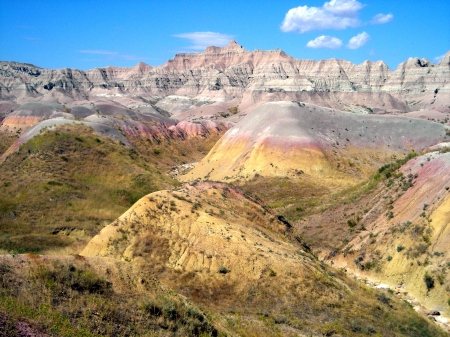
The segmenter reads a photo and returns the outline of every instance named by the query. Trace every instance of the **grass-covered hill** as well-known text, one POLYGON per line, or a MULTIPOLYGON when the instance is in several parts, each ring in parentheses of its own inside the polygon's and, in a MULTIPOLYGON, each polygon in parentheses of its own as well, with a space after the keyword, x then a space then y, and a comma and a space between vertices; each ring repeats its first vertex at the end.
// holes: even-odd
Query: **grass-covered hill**
POLYGON ((217 135, 208 138, 165 141, 159 144, 153 143, 146 140, 135 139, 132 147, 99 135, 90 128, 80 125, 64 125, 52 130, 45 130, 21 146, 18 152, 10 155, 0 166, 1 177, 0 196, 0 250, 4 252, 31 252, 38 253, 49 252, 55 248, 62 248, 61 252, 78 253, 90 238, 125 211, 142 196, 151 192, 172 187, 178 184, 168 173, 171 167, 186 162, 195 161, 207 151, 217 135))

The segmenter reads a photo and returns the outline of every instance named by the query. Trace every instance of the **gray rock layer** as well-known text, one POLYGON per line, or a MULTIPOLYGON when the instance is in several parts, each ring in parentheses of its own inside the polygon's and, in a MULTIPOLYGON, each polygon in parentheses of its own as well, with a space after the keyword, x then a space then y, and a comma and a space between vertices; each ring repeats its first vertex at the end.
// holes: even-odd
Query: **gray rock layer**
MULTIPOLYGON (((300 92, 309 97, 318 93, 323 93, 328 101, 340 101, 340 97, 333 97, 332 93, 382 93, 393 97, 397 104, 388 104, 388 108, 406 111, 430 106, 436 102, 448 108, 450 89, 450 52, 436 65, 425 59, 412 58, 401 64, 394 72, 382 61, 372 62, 367 60, 358 66, 347 61, 332 59, 319 61, 294 59, 280 50, 270 51, 255 50, 251 53, 232 40, 229 45, 223 48, 209 47, 201 53, 178 54, 162 66, 154 67, 141 63, 131 68, 106 67, 85 71, 73 69, 50 70, 15 62, 0 62, 0 100, 23 102, 33 100, 55 101, 62 103, 84 100, 92 100, 101 95, 141 95, 147 97, 174 95, 180 95, 192 98, 206 96, 226 101, 251 95, 282 95, 284 99, 289 98, 296 99, 300 92)), ((374 105, 386 106, 386 101, 378 102, 374 105)), ((276 96, 266 100, 277 100, 276 96)), ((251 100, 248 104, 256 103, 251 100)))

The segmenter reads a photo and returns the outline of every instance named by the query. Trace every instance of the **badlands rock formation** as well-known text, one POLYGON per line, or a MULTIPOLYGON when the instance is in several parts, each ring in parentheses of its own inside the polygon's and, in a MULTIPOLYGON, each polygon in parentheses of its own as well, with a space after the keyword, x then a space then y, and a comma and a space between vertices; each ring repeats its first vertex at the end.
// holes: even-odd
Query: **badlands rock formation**
POLYGON ((162 191, 151 194, 143 198, 113 223, 103 229, 100 234, 93 238, 81 254, 87 256, 105 256, 132 261, 145 265, 149 261, 162 268, 192 272, 198 272, 205 277, 231 273, 228 278, 241 281, 244 276, 253 279, 258 279, 269 270, 281 272, 293 267, 299 257, 295 252, 298 248, 288 243, 283 234, 288 232, 290 227, 260 205, 258 201, 245 196, 241 190, 224 184, 204 182, 192 185, 186 184, 176 191, 162 191), (278 254, 264 254, 275 249, 278 254))
POLYGON ((232 126, 227 121, 218 123, 206 120, 198 121, 194 123, 185 121, 180 122, 162 115, 155 110, 151 112, 146 111, 142 112, 128 109, 122 105, 112 102, 102 102, 96 105, 77 105, 70 108, 56 103, 37 102, 24 104, 6 115, 0 123, 0 135, 12 135, 16 134, 20 136, 0 157, 0 163, 9 155, 19 149, 20 145, 37 135, 43 130, 66 124, 81 124, 91 127, 100 135, 107 136, 128 146, 132 146, 129 140, 135 139, 148 140, 159 145, 160 141, 182 140, 192 137, 199 137, 204 138, 212 134, 220 133, 232 126))
POLYGON ((448 173, 450 169, 450 154, 447 147, 449 143, 441 144, 441 150, 433 151, 411 160, 401 168, 401 176, 391 180, 379 193, 374 200, 390 199, 389 206, 373 219, 372 214, 376 214, 382 202, 378 201, 373 203, 361 220, 365 228, 341 250, 346 254, 338 254, 329 258, 340 266, 352 270, 360 275, 380 280, 394 287, 400 287, 399 291, 411 293, 424 305, 438 311, 447 311, 449 274, 447 269, 449 265, 448 249, 450 242, 450 177, 448 173), (404 186, 406 181, 410 181, 409 188, 399 188, 398 182, 404 186), (426 274, 432 281, 432 285, 425 282, 426 274), (377 273, 370 270, 376 267, 377 273))
POLYGON ((362 115, 349 113, 298 102, 272 102, 261 105, 246 116, 224 135, 205 158, 190 172, 182 178, 188 180, 208 178, 214 180, 252 179, 256 174, 264 176, 295 177, 304 173, 315 178, 336 180, 343 179, 346 172, 350 174, 353 181, 359 176, 365 177, 365 173, 370 172, 397 157, 403 157, 411 151, 420 151, 448 138, 445 126, 434 122, 396 116, 362 115), (351 166, 359 170, 347 172, 349 168, 349 160, 353 161, 351 166))
MULTIPOLYGON (((283 313, 285 317, 278 321, 283 335, 293 335, 302 330, 328 335, 362 331, 362 325, 370 333, 387 334, 391 330, 379 316, 402 321, 395 328, 418 336, 420 328, 410 323, 418 317, 401 303, 359 287, 341 271, 329 269, 311 254, 311 248, 337 265, 358 272, 375 272, 389 281, 408 286, 423 303, 444 311, 447 297, 448 239, 449 182, 448 173, 450 163, 445 144, 450 136, 448 125, 450 113, 450 52, 437 64, 418 58, 408 60, 392 71, 382 62, 365 62, 359 65, 336 59, 321 61, 297 60, 280 51, 248 51, 233 41, 225 48, 209 47, 202 53, 177 55, 162 66, 153 67, 140 63, 132 68, 110 67, 85 71, 70 69, 51 70, 13 62, 0 62, 0 140, 7 139, 8 145, 2 147, 0 165, 9 155, 8 164, 22 144, 42 131, 66 124, 81 124, 116 141, 110 143, 122 152, 122 146, 135 147, 126 151, 131 159, 161 160, 159 146, 168 153, 178 145, 181 149, 177 164, 184 163, 183 185, 176 190, 155 192, 144 197, 92 239, 80 254, 91 260, 121 260, 150 275, 154 275, 167 286, 223 316, 236 312, 262 317, 283 313), (430 151, 437 143, 441 153, 428 153, 411 161, 398 172, 369 180, 377 186, 363 192, 378 193, 370 207, 353 198, 350 202, 358 214, 352 228, 338 228, 332 202, 318 213, 292 224, 263 205, 257 198, 224 183, 198 180, 238 181, 243 184, 262 179, 287 182, 288 187, 307 182, 313 204, 321 203, 322 194, 316 197, 314 186, 326 186, 331 198, 372 176, 379 167, 413 152, 430 151), (199 156, 206 152, 201 143, 212 134, 220 134, 229 130, 200 163, 186 165, 183 143, 170 141, 198 137, 199 156), (315 228, 335 236, 333 245, 344 231, 352 240, 340 240, 342 251, 332 250, 329 241, 321 247, 306 244, 299 234, 304 230, 313 238, 315 228), (422 281, 424 271, 435 281, 434 289, 422 281), (366 319, 355 324, 355 312, 366 319), (324 221, 326 211, 334 221, 324 221)), ((302 207, 294 207, 296 195, 289 195, 290 201, 274 200, 302 214, 302 207)), ((63 186, 62 182, 51 179, 46 185, 63 186)))
POLYGON ((255 330, 257 335, 275 335, 272 331, 261 327, 253 321, 256 314, 259 321, 274 315, 278 333, 284 336, 335 334, 337 328, 342 336, 360 326, 386 336, 390 332, 386 330, 408 327, 413 335, 421 332, 411 322, 416 321, 412 310, 393 298, 385 296, 386 305, 381 302, 382 294, 371 292, 346 276, 343 271, 332 271, 310 254, 308 246, 292 234, 292 227, 283 217, 276 216, 256 199, 231 186, 222 183, 201 182, 190 184, 185 184, 175 191, 160 191, 143 197, 129 210, 94 237, 81 254, 89 258, 98 257, 127 261, 143 274, 152 275, 161 282, 223 317, 228 317, 236 312, 244 323, 245 329, 240 335, 255 330), (374 311, 388 315, 391 326, 387 328, 384 320, 374 319, 374 311))
POLYGON ((423 109, 421 112, 411 112, 411 116, 448 122, 450 109, 449 104, 450 52, 436 65, 424 59, 409 59, 392 72, 382 61, 373 62, 367 61, 359 65, 336 59, 317 61, 294 59, 280 50, 249 52, 232 40, 229 45, 223 48, 209 47, 202 53, 178 54, 162 66, 154 67, 141 63, 131 68, 106 67, 85 71, 73 69, 50 70, 15 62, 0 62, 0 131, 21 135, 38 122, 53 118, 64 119, 70 124, 74 118, 116 127, 117 131, 114 138, 119 140, 121 131, 142 136, 152 140, 198 136, 202 137, 216 130, 229 128, 243 116, 264 102, 277 101, 295 101, 312 103, 320 106, 362 114, 403 113, 423 109), (224 120, 228 123, 211 123, 204 120, 224 120), (97 115, 107 116, 106 120, 96 118, 97 115), (193 124, 179 121, 198 122, 193 124), (171 116, 177 120, 165 118, 171 116))
POLYGON ((409 59, 392 72, 383 61, 372 62, 367 61, 359 65, 336 59, 318 61, 294 59, 280 50, 270 51, 255 50, 251 53, 232 40, 229 45, 223 48, 209 47, 202 53, 178 54, 162 66, 152 67, 141 63, 131 68, 108 67, 84 71, 73 69, 47 70, 32 65, 9 62, 0 62, 0 99, 22 103, 33 101, 45 101, 68 103, 86 100, 93 101, 107 97, 128 106, 143 104, 142 98, 161 97, 174 95, 186 97, 196 102, 191 106, 185 99, 180 105, 196 110, 196 105, 217 105, 216 112, 223 108, 222 102, 230 102, 244 110, 262 101, 285 100, 298 100, 341 109, 352 109, 357 103, 373 110, 388 111, 408 111, 431 106, 448 111, 450 67, 450 52, 436 65, 424 59, 409 59))

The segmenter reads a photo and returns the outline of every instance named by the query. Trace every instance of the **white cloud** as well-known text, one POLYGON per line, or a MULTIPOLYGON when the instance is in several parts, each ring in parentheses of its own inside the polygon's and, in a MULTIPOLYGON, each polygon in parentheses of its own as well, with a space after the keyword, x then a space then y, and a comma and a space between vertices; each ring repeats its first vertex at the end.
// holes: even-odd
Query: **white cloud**
POLYGON ((370 41, 370 35, 365 32, 363 32, 355 36, 350 39, 347 45, 348 48, 353 49, 357 49, 363 46, 368 42, 370 41))
POLYGON ((358 27, 361 23, 358 17, 358 11, 365 6, 364 5, 355 0, 332 0, 326 3, 321 7, 314 7, 302 6, 290 9, 287 13, 282 23, 281 28, 282 32, 288 32, 297 31, 300 33, 304 33, 310 31, 324 29, 344 29, 348 27, 358 27))
POLYGON ((322 35, 313 40, 309 41, 306 46, 310 48, 322 48, 337 49, 341 47, 343 42, 339 39, 335 37, 322 35))
POLYGON ((325 3, 323 7, 326 11, 335 15, 343 17, 356 17, 359 10, 366 6, 362 4, 355 0, 332 0, 325 3))
POLYGON ((185 33, 173 35, 175 37, 186 39, 190 41, 192 45, 187 48, 195 50, 204 50, 206 47, 211 46, 222 47, 227 45, 233 39, 233 35, 217 33, 215 32, 192 32, 190 33, 185 33))
POLYGON ((389 22, 392 21, 394 16, 390 13, 388 14, 384 14, 380 13, 376 15, 375 15, 371 21, 370 23, 375 24, 384 24, 389 22))

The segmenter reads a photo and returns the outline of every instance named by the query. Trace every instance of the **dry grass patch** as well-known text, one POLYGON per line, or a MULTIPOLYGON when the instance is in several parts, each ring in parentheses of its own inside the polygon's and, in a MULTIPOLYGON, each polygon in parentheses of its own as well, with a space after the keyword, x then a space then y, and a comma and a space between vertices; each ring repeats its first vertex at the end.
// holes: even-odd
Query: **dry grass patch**
POLYGON ((142 196, 159 189, 171 187, 177 183, 136 151, 114 142, 108 138, 99 137, 88 128, 80 126, 71 126, 44 132, 23 145, 18 153, 10 156, 0 167, 3 185, 0 189, 0 247, 3 251, 34 252, 67 246, 82 241, 86 242, 102 228, 117 217, 142 196))
POLYGON ((20 135, 20 131, 18 132, 11 131, 3 129, 2 128, 1 123, 0 126, 0 155, 4 153, 18 138, 20 135))
POLYGON ((218 336, 218 331, 211 324, 206 314, 198 307, 143 275, 135 275, 134 281, 122 281, 131 275, 129 268, 117 269, 112 267, 101 270, 92 267, 89 260, 72 257, 48 259, 44 257, 31 259, 24 256, 16 256, 15 258, 3 257, 0 262, 0 311, 7 312, 15 320, 27 320, 39 327, 41 331, 58 336, 183 336, 218 336), (119 288, 127 288, 133 291, 125 293, 119 288), (18 264, 24 264, 24 268, 16 268, 18 264), (116 274, 112 275, 112 270, 117 270, 116 274))

